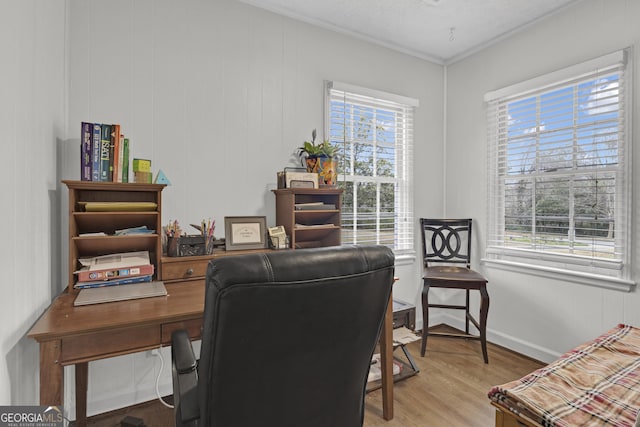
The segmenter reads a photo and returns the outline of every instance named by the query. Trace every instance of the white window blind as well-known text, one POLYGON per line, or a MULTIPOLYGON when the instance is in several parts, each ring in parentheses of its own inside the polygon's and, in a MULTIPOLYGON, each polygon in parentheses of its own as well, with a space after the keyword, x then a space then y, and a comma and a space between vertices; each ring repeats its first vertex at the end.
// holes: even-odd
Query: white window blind
POLYGON ((342 225, 342 244, 380 244, 389 246, 399 255, 414 253, 413 232, 413 191, 412 187, 413 143, 413 115, 417 100, 383 92, 335 82, 327 82, 325 124, 325 133, 332 144, 339 148, 338 177, 339 186, 343 188, 342 225))
POLYGON ((489 220, 487 258, 510 260, 589 274, 613 276, 622 279, 628 278, 631 184, 630 180, 631 160, 627 126, 630 115, 630 75, 627 71, 626 50, 615 53, 486 95, 488 111, 489 220))

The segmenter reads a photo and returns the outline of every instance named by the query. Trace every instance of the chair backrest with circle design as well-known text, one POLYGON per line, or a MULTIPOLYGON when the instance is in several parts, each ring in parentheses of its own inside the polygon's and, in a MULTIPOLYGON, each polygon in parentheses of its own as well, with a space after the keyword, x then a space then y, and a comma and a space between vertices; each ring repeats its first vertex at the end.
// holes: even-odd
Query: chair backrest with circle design
POLYGON ((472 219, 435 219, 421 218, 423 257, 424 266, 428 267, 430 263, 441 263, 464 264, 470 269, 471 257, 471 243, 472 219))

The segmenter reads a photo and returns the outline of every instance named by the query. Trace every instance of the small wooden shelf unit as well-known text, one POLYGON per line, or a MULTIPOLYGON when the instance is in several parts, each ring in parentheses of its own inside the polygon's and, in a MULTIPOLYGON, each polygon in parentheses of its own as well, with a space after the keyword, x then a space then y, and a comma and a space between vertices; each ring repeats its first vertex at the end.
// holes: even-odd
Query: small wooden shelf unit
POLYGON ((304 188, 273 189, 276 199, 276 225, 282 225, 290 239, 291 248, 295 249, 330 246, 337 246, 341 244, 341 204, 342 190, 337 188, 308 189, 304 188), (336 209, 299 210, 295 208, 297 204, 313 203, 320 202, 332 206, 336 209))
POLYGON ((161 266, 162 244, 161 232, 162 228, 161 215, 161 193, 166 185, 160 184, 120 183, 66 180, 62 182, 67 186, 69 193, 69 252, 68 291, 73 292, 76 279, 74 273, 80 266, 77 262, 79 258, 97 256, 123 252, 148 251, 155 270, 154 279, 158 280, 162 278, 161 266), (154 211, 132 211, 120 210, 112 212, 86 212, 83 206, 88 202, 151 202, 157 204, 154 211), (145 226, 155 232, 151 234, 143 234, 114 236, 116 230, 136 227, 145 226), (81 234, 101 232, 107 235, 83 236, 81 234))

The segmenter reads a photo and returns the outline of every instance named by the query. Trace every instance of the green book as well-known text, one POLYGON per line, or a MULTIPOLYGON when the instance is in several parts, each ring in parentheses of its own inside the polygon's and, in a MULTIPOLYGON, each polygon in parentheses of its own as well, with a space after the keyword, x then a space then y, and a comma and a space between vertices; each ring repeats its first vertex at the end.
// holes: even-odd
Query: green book
POLYGON ((111 147, 111 125, 103 124, 101 130, 101 136, 100 159, 100 181, 111 181, 110 169, 111 147))
POLYGON ((122 181, 123 183, 127 183, 129 182, 128 178, 129 172, 129 140, 128 138, 124 138, 123 143, 123 152, 122 175, 122 181))

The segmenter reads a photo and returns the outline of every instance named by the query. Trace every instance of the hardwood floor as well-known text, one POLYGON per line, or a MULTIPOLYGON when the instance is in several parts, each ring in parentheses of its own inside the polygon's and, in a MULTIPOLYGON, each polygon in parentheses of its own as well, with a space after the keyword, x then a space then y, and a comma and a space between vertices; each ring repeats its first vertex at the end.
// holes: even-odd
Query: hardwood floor
MULTIPOLYGON (((488 343, 489 364, 483 363, 479 341, 434 337, 430 337, 425 358, 419 356, 420 341, 409 344, 408 348, 420 370, 418 374, 394 384, 394 419, 386 422, 382 417, 381 390, 369 392, 365 399, 365 427, 383 426, 388 427, 489 427, 494 425, 494 411, 486 395, 491 386, 500 384, 519 378, 544 364, 488 343)), ((119 427, 122 420, 127 415, 143 419, 147 427, 173 427, 173 412, 157 401, 153 401, 89 418, 88 427, 119 427)), ((405 358, 402 351, 398 348, 393 355, 401 359, 405 358)), ((435 329, 449 328, 440 325, 435 329)))
MULTIPOLYGON (((384 426, 389 427, 489 427, 495 425, 494 408, 490 405, 487 393, 491 387, 519 378, 545 364, 488 343, 489 364, 484 364, 479 341, 438 337, 429 337, 425 358, 419 355, 420 341, 412 343, 407 347, 420 370, 418 374, 394 385, 394 418, 389 421, 382 420, 381 399, 380 390, 369 393, 366 398, 365 426, 370 427, 384 426)), ((401 350, 395 350, 395 357, 403 356, 401 350)), ((446 327, 438 327, 434 330, 453 329, 446 327)))

